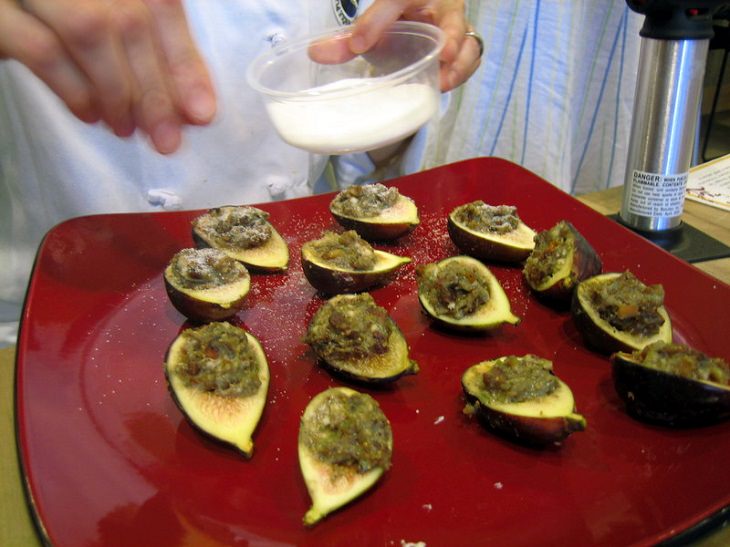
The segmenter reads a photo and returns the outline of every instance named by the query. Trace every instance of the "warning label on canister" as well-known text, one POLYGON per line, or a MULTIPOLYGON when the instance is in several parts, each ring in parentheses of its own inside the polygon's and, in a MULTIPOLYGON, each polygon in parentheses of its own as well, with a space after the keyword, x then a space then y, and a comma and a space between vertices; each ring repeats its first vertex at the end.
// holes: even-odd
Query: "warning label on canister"
POLYGON ((688 173, 666 175, 634 170, 631 184, 629 189, 628 204, 629 211, 634 214, 649 217, 676 217, 682 215, 688 173))

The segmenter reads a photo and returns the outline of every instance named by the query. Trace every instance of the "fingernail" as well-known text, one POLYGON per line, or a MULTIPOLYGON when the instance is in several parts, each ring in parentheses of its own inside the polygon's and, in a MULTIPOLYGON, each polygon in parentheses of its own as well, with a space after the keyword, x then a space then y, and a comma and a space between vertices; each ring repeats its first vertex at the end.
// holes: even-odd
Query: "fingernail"
POLYGON ((459 72, 455 70, 450 70, 448 76, 449 81, 449 85, 452 89, 453 88, 457 87, 460 82, 461 76, 459 72))
POLYGON ((207 123, 213 118, 216 108, 216 104, 214 96, 211 93, 203 91, 194 91, 189 97, 187 103, 187 111, 192 120, 198 123, 207 123))
POLYGON ((155 127, 151 135, 152 140, 155 147, 161 154, 169 154, 175 151, 179 148, 181 141, 181 131, 179 125, 171 122, 163 122, 155 127))
POLYGON ((129 116, 124 116, 117 120, 114 126, 114 132, 117 136, 122 137, 129 137, 133 133, 135 129, 135 125, 133 119, 129 116))
POLYGON ((86 123, 95 123, 100 121, 101 117, 97 109, 87 109, 76 112, 77 117, 82 121, 86 123))

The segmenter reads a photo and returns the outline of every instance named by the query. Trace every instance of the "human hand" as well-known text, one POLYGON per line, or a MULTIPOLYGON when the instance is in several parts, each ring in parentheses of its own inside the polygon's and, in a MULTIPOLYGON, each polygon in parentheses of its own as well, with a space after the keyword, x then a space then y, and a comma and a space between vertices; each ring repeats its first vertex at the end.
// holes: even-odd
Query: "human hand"
POLYGON ((473 30, 465 17, 464 4, 463 0, 375 0, 371 6, 356 20, 349 46, 351 51, 358 54, 366 51, 373 46, 391 24, 399 19, 417 21, 433 24, 441 28, 446 33, 446 42, 440 57, 440 85, 442 91, 447 91, 465 83, 481 64, 481 39, 465 34, 473 30))
POLYGON ((216 100, 209 74, 190 33, 181 0, 128 0, 113 2, 103 0, 0 0, 0 59, 13 58, 25 65, 61 98, 75 116, 89 124, 102 120, 118 136, 129 136, 137 129, 148 135, 154 147, 161 153, 172 153, 180 147, 183 125, 205 125, 215 116, 216 100))

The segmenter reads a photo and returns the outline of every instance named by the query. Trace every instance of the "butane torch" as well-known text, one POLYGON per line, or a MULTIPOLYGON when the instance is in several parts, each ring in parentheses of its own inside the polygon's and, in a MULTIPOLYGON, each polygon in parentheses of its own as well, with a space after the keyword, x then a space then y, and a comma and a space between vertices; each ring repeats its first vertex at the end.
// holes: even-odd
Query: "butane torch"
POLYGON ((619 219, 625 225, 648 236, 661 235, 680 228, 687 180, 692 157, 709 43, 713 35, 712 16, 727 1, 707 0, 627 0, 628 6, 634 11, 645 15, 645 21, 640 32, 641 44, 638 75, 622 204, 619 219))

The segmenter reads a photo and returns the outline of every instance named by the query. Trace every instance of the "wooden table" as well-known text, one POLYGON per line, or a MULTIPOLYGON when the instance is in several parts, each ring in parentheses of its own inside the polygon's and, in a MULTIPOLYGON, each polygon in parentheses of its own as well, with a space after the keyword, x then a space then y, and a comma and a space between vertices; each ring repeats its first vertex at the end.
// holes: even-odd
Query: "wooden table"
MULTIPOLYGON (((713 237, 723 243, 730 246, 730 213, 726 211, 686 199, 684 210, 683 221, 713 237)), ((594 209, 604 214, 616 214, 620 208, 623 187, 617 187, 605 191, 586 194, 577 198, 594 209)), ((698 268, 730 285, 730 257, 693 264, 698 268)))
MULTIPOLYGON (((24 495, 20 475, 15 441, 14 408, 14 348, 2 348, 0 352, 0 441, 0 545, 11 547, 30 547, 42 545, 33 524, 24 495)), ((730 245, 730 213, 694 202, 686 201, 685 206, 684 221, 714 237, 725 244, 730 245)), ((584 195, 577 198, 603 214, 613 214, 619 210, 622 191, 621 187, 584 195)), ((700 269, 730 285, 730 258, 723 258, 694 264, 700 269)), ((730 544, 730 526, 726 526, 697 541, 696 545, 704 547, 718 547, 730 544)))

